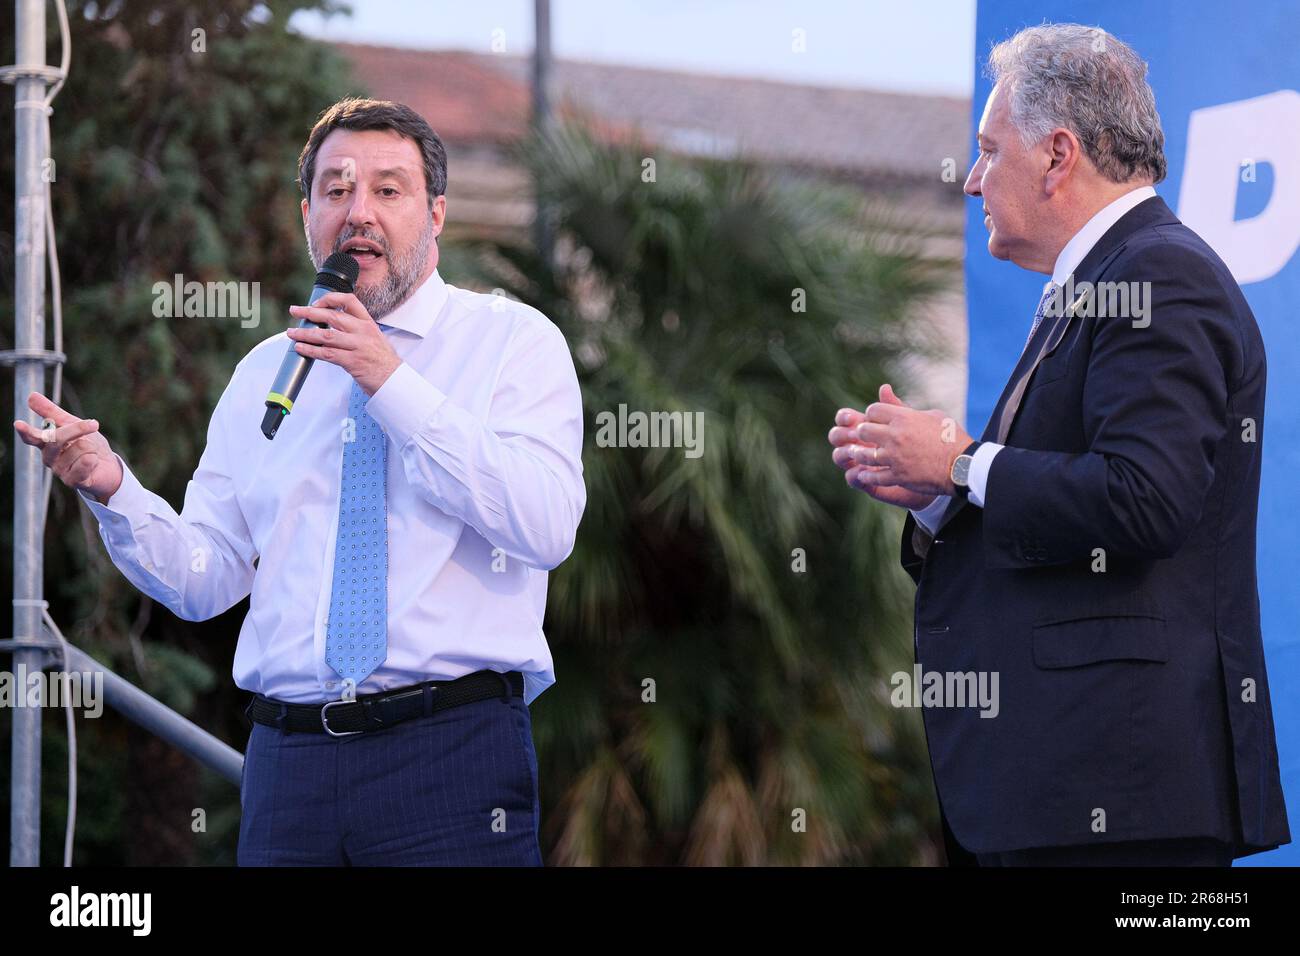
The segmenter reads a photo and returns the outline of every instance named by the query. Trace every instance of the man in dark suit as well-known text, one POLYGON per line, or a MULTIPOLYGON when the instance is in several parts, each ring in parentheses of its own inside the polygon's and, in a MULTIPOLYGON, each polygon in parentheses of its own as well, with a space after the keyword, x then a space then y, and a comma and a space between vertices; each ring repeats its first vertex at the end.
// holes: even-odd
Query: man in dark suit
POLYGON ((830 438, 849 485, 910 511, 903 529, 901 563, 916 582, 916 662, 927 689, 923 714, 950 865, 1217 865, 1289 842, 1261 637, 1255 565, 1266 368, 1262 337, 1241 291, 1218 255, 1178 220, 1151 187, 1165 176, 1162 134, 1143 60, 1105 31, 1074 25, 1047 25, 1026 30, 993 49, 989 66, 994 85, 979 128, 980 153, 964 190, 983 202, 991 254, 1050 276, 1025 348, 978 443, 942 411, 909 409, 886 384, 865 414, 841 409, 830 438), (978 680, 998 693, 992 709, 951 698, 978 680))

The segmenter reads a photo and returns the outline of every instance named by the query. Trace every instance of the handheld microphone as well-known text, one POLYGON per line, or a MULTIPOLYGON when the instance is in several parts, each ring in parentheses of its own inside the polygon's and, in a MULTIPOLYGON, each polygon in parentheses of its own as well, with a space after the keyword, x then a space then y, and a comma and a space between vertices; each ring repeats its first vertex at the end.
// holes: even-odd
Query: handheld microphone
MULTIPOLYGON (((290 412, 314 360, 295 352, 295 342, 291 341, 266 400, 267 409, 260 429, 269 441, 273 439, 282 421, 290 412)), ((352 256, 342 253, 333 253, 326 259, 317 275, 308 303, 313 304, 323 296, 331 292, 351 293, 359 273, 359 264, 352 256)), ((328 327, 304 318, 299 321, 299 328, 311 327, 322 328, 328 327)))

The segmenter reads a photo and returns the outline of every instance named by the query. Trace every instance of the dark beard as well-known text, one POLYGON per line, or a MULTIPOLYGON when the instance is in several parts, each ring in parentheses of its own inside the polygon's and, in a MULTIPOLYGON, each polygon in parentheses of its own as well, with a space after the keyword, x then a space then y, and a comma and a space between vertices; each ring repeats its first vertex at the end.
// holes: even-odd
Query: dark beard
MULTIPOLYGON (((372 318, 377 321, 390 313, 404 302, 419 281, 433 240, 433 219, 430 211, 424 228, 412 247, 402 254, 392 255, 387 240, 367 232, 344 229, 334 243, 331 252, 340 252, 343 245, 354 238, 366 239, 379 245, 388 261, 387 275, 381 282, 356 285, 354 293, 372 318)), ((321 255, 313 243, 309 229, 306 229, 309 255, 318 271, 327 256, 321 255)))

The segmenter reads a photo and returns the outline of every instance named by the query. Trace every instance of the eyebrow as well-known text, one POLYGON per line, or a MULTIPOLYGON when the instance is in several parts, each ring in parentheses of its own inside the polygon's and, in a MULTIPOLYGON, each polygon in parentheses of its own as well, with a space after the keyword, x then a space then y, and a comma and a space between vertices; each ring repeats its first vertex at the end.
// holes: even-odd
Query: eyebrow
POLYGON ((376 176, 377 179, 391 178, 400 180, 404 183, 409 183, 410 179, 406 170, 401 168, 393 167, 377 171, 376 176))
POLYGON ((983 133, 977 133, 977 142, 991 145, 995 144, 993 138, 983 133))
MULTIPOLYGON (((375 178, 379 179, 390 178, 397 179, 404 183, 409 184, 410 178, 404 168, 392 167, 376 171, 375 178)), ((325 168, 321 171, 321 180, 342 175, 344 168, 339 165, 333 165, 325 168)))

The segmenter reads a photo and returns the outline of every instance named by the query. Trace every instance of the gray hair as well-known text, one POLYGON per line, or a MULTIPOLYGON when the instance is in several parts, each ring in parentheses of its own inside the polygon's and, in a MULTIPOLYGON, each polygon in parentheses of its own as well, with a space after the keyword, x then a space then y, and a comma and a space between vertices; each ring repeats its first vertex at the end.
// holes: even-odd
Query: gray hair
POLYGON ((1100 28, 1073 24, 1045 24, 1023 30, 991 48, 985 74, 1009 96, 1011 118, 1026 148, 1035 144, 1057 127, 1067 128, 1077 136, 1086 156, 1104 177, 1119 184, 1149 174, 1156 184, 1166 178, 1164 139, 1152 89, 1146 79, 1147 65, 1130 47, 1100 28))

